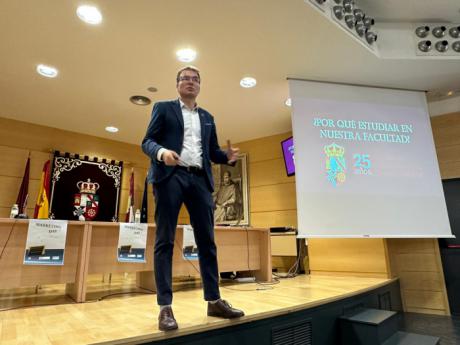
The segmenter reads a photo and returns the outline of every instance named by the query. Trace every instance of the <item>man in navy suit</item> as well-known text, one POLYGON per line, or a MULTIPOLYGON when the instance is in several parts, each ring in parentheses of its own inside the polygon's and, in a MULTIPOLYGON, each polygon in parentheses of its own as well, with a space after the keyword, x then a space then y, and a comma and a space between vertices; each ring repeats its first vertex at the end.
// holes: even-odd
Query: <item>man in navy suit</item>
POLYGON ((199 253, 199 262, 204 291, 204 298, 208 303, 208 316, 228 318, 240 317, 244 315, 242 311, 231 307, 229 303, 220 298, 216 246, 214 240, 214 222, 213 213, 214 207, 212 195, 213 185, 211 162, 222 164, 235 164, 239 149, 231 147, 228 140, 228 151, 223 151, 219 147, 214 120, 211 114, 196 105, 196 99, 200 91, 200 73, 195 67, 190 66, 180 69, 176 78, 176 87, 179 94, 179 100, 158 102, 154 105, 151 120, 142 143, 142 149, 151 159, 151 168, 149 172, 149 179, 153 184, 156 207, 155 218, 157 228, 154 255, 154 267, 157 292, 157 301, 160 307, 159 322, 159 329, 163 331, 177 329, 177 324, 172 311, 172 259, 176 227, 181 204, 184 203, 189 213, 199 253))

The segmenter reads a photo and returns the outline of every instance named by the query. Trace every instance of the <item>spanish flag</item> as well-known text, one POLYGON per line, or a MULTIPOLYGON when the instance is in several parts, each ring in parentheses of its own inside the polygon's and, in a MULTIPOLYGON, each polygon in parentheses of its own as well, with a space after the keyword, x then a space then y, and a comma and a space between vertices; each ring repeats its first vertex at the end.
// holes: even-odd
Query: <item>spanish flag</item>
POLYGON ((34 217, 36 219, 49 219, 49 206, 50 184, 50 159, 44 165, 41 177, 40 187, 38 196, 37 201, 35 206, 34 217))

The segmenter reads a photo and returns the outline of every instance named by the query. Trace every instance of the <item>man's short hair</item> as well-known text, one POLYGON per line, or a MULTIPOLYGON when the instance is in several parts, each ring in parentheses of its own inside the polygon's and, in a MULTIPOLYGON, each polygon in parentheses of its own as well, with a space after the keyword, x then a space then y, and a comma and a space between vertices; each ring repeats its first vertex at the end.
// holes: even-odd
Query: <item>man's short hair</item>
POLYGON ((231 176, 231 172, 229 170, 225 170, 223 173, 223 177, 224 176, 227 174, 230 178, 231 176))
POLYGON ((178 71, 176 77, 176 83, 179 83, 179 79, 182 72, 186 70, 194 71, 198 76, 198 77, 201 81, 200 72, 196 67, 189 65, 184 67, 179 70, 178 71))

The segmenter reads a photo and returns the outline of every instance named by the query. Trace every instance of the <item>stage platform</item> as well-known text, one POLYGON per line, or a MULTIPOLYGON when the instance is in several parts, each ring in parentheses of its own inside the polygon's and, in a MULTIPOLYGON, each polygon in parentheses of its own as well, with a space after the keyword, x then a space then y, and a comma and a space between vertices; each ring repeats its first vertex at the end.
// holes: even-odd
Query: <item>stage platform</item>
MULTIPOLYGON (((0 345, 35 345, 120 344, 259 344, 273 344, 273 337, 277 330, 298 325, 307 325, 312 340, 311 344, 338 344, 336 336, 337 317, 356 307, 369 307, 398 310, 400 306, 399 283, 394 279, 300 275, 294 278, 282 279, 275 285, 259 285, 255 283, 224 284, 221 288, 222 297, 236 307, 244 310, 246 314, 243 318, 232 320, 224 320, 206 316, 206 304, 203 300, 201 287, 196 287, 174 292, 173 309, 180 329, 170 332, 160 332, 157 327, 158 308, 155 294, 129 295, 115 295, 102 300, 84 303, 70 303, 47 306, 38 306, 0 311, 0 345)), ((46 303, 60 303, 56 299, 50 298, 46 303)))

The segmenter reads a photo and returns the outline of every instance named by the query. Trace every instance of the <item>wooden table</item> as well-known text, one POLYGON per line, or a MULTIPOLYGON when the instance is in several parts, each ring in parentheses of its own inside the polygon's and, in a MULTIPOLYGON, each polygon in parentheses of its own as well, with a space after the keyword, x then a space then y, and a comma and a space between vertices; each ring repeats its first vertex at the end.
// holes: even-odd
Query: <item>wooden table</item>
POLYGON ((0 253, 3 253, 0 258, 0 289, 51 284, 66 284, 66 293, 71 296, 74 300, 79 301, 80 295, 83 288, 84 277, 85 247, 88 240, 88 224, 84 222, 72 221, 68 222, 65 254, 63 266, 28 265, 23 265, 29 220, 17 219, 0 218, 0 253))
MULTIPOLYGON (((66 293, 79 302, 85 301, 87 278, 88 274, 108 273, 137 272, 137 286, 144 288, 154 290, 153 267, 153 249, 155 237, 155 224, 148 224, 146 263, 129 263, 117 261, 117 252, 119 229, 119 224, 110 222, 87 222, 69 221, 64 262, 64 266, 41 266, 23 265, 23 261, 28 225, 28 220, 0 219, 0 252, 5 249, 0 261, 0 288, 7 288, 62 283, 66 284, 66 293), (5 248, 8 237, 10 237, 5 248)), ((271 281, 271 250, 269 229, 257 228, 225 227, 215 227, 215 240, 217 245, 219 270, 223 272, 228 271, 252 271, 259 281, 271 281)), ((182 258, 182 226, 178 226, 173 257, 173 275, 199 275, 199 268, 198 261, 189 261, 182 258)))

